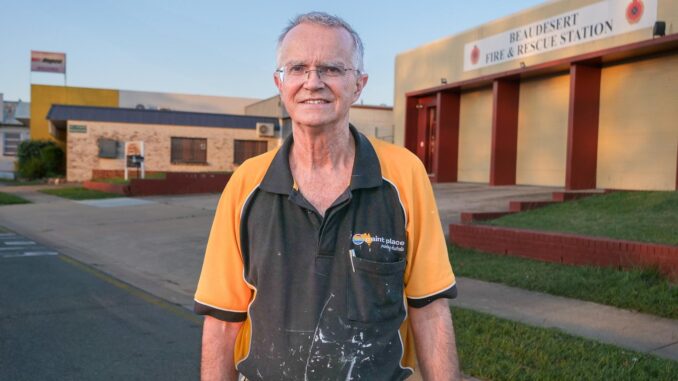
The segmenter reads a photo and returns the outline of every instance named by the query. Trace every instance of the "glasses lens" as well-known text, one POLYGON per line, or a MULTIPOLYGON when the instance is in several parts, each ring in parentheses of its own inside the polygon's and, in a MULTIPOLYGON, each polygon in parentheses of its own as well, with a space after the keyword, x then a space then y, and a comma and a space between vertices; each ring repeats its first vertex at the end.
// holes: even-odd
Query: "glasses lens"
POLYGON ((318 66, 317 69, 318 75, 319 73, 322 77, 333 78, 340 77, 344 75, 345 74, 347 69, 343 68, 344 67, 336 66, 325 65, 321 66, 318 66))
POLYGON ((286 66, 278 70, 282 80, 285 78, 295 81, 302 81, 307 80, 311 72, 315 72, 321 80, 343 77, 346 73, 348 71, 353 69, 332 65, 317 65, 314 70, 305 65, 289 65, 291 66, 286 66))

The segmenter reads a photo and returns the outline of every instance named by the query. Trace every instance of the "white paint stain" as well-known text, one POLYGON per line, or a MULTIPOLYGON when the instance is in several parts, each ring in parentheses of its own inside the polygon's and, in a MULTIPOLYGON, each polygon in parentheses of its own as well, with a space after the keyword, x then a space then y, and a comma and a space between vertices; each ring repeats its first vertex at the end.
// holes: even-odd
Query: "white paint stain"
POLYGON ((354 356, 351 361, 351 363, 345 380, 347 381, 351 380, 351 376, 356 360, 356 359, 354 356))
MULTIPOLYGON (((308 381, 308 367, 311 362, 311 358, 313 353, 313 347, 316 341, 315 338, 318 337, 318 333, 320 329, 320 325, 322 321, 322 317, 329 303, 334 296, 334 294, 330 294, 322 309, 318 319, 318 322, 315 329, 314 335, 314 339, 311 344, 309 351, 308 357, 306 363, 304 375, 304 381, 308 381)), ((311 369, 311 373, 315 372, 311 369)))

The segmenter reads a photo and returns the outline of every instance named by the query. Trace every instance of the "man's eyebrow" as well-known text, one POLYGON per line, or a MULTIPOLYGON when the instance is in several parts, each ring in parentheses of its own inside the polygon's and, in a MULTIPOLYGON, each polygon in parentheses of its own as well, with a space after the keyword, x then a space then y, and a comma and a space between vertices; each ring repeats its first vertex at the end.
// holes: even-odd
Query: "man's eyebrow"
POLYGON ((297 65, 306 66, 308 65, 303 61, 288 61, 282 66, 299 66, 297 65))
POLYGON ((343 67, 348 67, 344 62, 340 61, 329 61, 327 62, 323 62, 318 64, 318 65, 323 66, 343 67))
MULTIPOLYGON (((344 62, 340 61, 326 61, 317 63, 316 62, 316 66, 329 66, 338 67, 336 66, 343 67, 348 67, 344 62)), ((294 61, 289 61, 284 64, 283 66, 312 66, 307 63, 307 62, 299 60, 292 60, 294 61)))

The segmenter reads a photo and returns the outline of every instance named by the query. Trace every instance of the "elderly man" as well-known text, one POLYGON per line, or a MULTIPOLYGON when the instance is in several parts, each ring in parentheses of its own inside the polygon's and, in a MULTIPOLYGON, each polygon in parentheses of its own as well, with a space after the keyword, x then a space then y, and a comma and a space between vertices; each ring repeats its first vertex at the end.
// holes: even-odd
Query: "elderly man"
POLYGON ((363 70, 363 47, 358 34, 345 22, 337 17, 315 12, 296 17, 279 38, 276 73, 274 79, 293 124, 293 133, 279 149, 248 160, 233 174, 218 204, 195 299, 195 312, 205 315, 201 371, 203 380, 235 380, 239 371, 247 380, 402 380, 413 374, 415 351, 425 380, 453 380, 459 376, 453 328, 446 298, 456 296, 455 284, 430 183, 421 162, 405 149, 367 138, 349 124, 349 107, 358 99, 368 79, 363 70))

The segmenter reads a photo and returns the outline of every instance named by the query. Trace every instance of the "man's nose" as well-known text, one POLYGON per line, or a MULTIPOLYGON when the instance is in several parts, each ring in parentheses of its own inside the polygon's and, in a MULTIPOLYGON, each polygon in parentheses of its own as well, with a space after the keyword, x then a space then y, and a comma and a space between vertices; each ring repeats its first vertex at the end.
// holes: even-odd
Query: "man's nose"
POLYGON ((304 83, 305 87, 310 88, 319 88, 324 86, 325 85, 321 77, 321 76, 320 72, 316 69, 311 69, 306 71, 306 79, 304 83))

